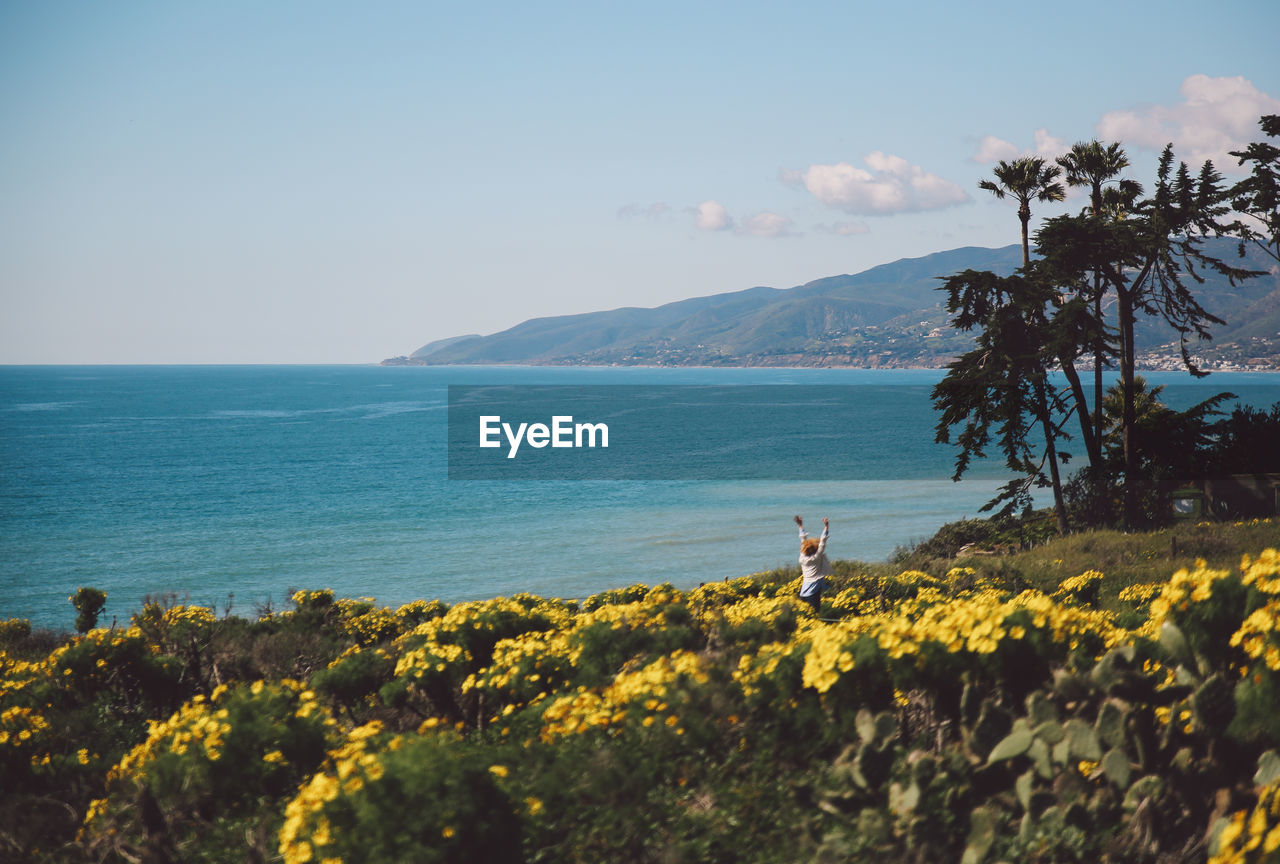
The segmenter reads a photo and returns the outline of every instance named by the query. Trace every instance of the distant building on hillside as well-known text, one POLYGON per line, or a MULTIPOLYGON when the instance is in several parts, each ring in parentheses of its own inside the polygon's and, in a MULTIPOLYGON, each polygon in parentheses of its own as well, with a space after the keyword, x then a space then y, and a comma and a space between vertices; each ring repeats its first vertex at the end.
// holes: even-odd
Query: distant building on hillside
POLYGON ((1212 516, 1223 520, 1272 517, 1280 514, 1280 473, 1254 473, 1250 474, 1218 474, 1206 475, 1198 486, 1175 491, 1173 495, 1174 516, 1178 518, 1190 519, 1212 516))

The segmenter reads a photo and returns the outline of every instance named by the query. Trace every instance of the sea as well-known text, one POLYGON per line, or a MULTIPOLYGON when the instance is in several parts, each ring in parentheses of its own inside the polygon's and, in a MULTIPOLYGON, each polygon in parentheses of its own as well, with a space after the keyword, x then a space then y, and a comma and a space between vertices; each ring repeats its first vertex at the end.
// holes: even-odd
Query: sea
MULTIPOLYGON (((606 589, 667 582, 681 589, 794 564, 798 547, 792 516, 800 513, 814 532, 829 517, 831 556, 879 562, 948 522, 975 516, 1009 476, 997 460, 976 462, 961 482, 952 482, 954 448, 933 441, 937 416, 928 397, 940 370, 473 367, 390 367, 355 366, 0 366, 0 619, 26 618, 36 627, 70 629, 76 615, 67 598, 83 585, 108 592, 102 624, 123 623, 149 599, 196 604, 242 616, 287 608, 293 590, 322 589, 391 606, 433 597, 449 603, 527 592, 550 597, 581 598, 606 589), (597 388, 752 387, 743 393, 767 393, 766 384, 842 389, 856 398, 856 412, 830 424, 822 409, 810 414, 826 451, 794 450, 792 441, 778 440, 774 453, 796 454, 790 476, 742 476, 743 453, 721 447, 725 480, 715 470, 620 479, 555 476, 450 479, 450 389, 571 386, 597 388)), ((1180 373, 1149 373, 1167 403, 1181 409, 1225 390, 1260 408, 1280 402, 1280 373, 1217 373, 1200 380, 1180 373)), ((762 409, 751 397, 716 419, 731 440, 734 428, 761 428, 762 409)))

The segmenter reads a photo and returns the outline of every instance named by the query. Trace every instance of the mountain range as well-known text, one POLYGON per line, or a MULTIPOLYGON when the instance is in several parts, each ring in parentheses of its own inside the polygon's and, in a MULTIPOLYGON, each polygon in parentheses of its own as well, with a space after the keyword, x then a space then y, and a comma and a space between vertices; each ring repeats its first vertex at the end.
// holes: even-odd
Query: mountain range
MULTIPOLYGON (((1019 245, 996 248, 965 247, 881 265, 854 275, 831 276, 788 289, 761 287, 688 299, 650 308, 627 307, 606 311, 532 319, 491 335, 464 335, 430 342, 409 355, 386 359, 383 365, 628 365, 941 367, 970 346, 972 336, 948 328, 940 279, 969 268, 1010 275, 1022 262, 1019 245)), ((1269 258, 1255 252, 1239 262, 1233 241, 1215 239, 1206 250, 1235 265, 1268 272, 1236 286, 1214 275, 1192 289, 1201 305, 1227 323, 1214 329, 1214 341, 1197 343, 1191 351, 1209 368, 1280 368, 1280 271, 1269 258)), ((1140 320, 1137 342, 1144 368, 1175 368, 1178 355, 1176 333, 1151 318, 1140 320)))

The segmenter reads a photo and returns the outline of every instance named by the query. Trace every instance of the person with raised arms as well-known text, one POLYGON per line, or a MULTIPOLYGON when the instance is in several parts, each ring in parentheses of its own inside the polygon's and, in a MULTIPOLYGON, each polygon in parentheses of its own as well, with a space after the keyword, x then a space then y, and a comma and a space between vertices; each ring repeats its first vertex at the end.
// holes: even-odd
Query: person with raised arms
POLYGON ((832 569, 825 552, 826 543, 829 535, 829 520, 823 516, 824 529, 819 538, 815 539, 809 536, 805 530, 802 519, 799 515, 795 515, 794 520, 799 529, 801 545, 799 559, 802 575, 800 598, 810 604, 816 614, 819 610, 822 592, 826 585, 826 577, 832 574, 832 569))

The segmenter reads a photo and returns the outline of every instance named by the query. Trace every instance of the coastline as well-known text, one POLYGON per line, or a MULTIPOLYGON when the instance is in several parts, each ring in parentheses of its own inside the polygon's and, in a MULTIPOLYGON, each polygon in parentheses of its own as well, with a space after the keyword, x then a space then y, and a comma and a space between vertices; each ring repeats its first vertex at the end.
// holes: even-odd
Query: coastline
MULTIPOLYGON (((945 370, 955 358, 949 357, 932 364, 919 364, 890 362, 874 365, 864 365, 849 363, 770 363, 748 364, 620 363, 562 362, 536 362, 434 363, 419 361, 398 362, 402 358, 388 358, 376 363, 352 365, 373 365, 381 367, 462 368, 517 368, 640 369, 752 369, 775 370, 806 369, 853 369, 865 371, 890 370, 945 370)), ((1269 365, 1230 365, 1197 364, 1197 368, 1205 372, 1280 372, 1280 361, 1269 365)), ((1138 362, 1135 369, 1139 373, 1164 372, 1186 372, 1185 367, 1171 365, 1167 362, 1156 363, 1148 360, 1138 362)), ((1076 370, 1081 374, 1094 371, 1091 365, 1080 365, 1076 370)))

